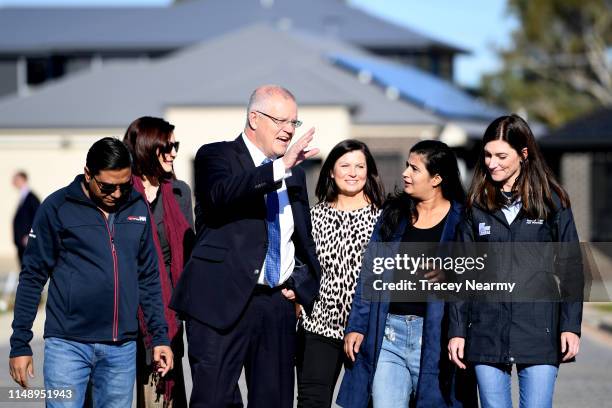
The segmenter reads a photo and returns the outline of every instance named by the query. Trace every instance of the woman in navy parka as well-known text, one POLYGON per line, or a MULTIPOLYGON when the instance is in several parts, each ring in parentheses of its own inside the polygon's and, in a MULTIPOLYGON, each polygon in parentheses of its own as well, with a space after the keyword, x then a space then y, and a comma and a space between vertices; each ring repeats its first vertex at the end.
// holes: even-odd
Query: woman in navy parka
POLYGON ((528 124, 517 115, 499 117, 489 125, 483 136, 482 148, 468 196, 465 219, 457 228, 457 240, 496 249, 501 256, 489 260, 489 279, 498 280, 501 276, 517 285, 515 291, 494 301, 481 297, 455 302, 449 307, 448 355, 458 367, 473 367, 477 378, 481 407, 486 408, 512 408, 511 373, 514 364, 517 370, 520 407, 549 408, 553 406, 554 388, 560 363, 573 361, 579 350, 582 315, 582 295, 584 280, 578 237, 568 196, 546 164, 528 124))
MULTIPOLYGON (((429 194, 430 198, 440 193, 437 200, 443 211, 438 227, 441 232, 440 242, 452 241, 455 234, 455 227, 461 219, 464 195, 454 154, 444 143, 436 141, 422 141, 413 147, 404 174, 404 189, 386 202, 381 218, 376 226, 362 264, 362 268, 345 334, 345 352, 354 363, 346 368, 337 401, 344 408, 364 408, 369 406, 372 395, 377 364, 382 351, 386 353, 385 329, 390 330, 388 319, 402 317, 389 312, 391 301, 383 295, 376 299, 364 293, 363 283, 372 276, 372 260, 377 257, 394 257, 398 252, 401 243, 417 222, 420 208, 418 195, 429 194), (414 192, 416 183, 412 183, 417 171, 425 172, 426 180, 424 191, 414 192)), ((412 383, 407 387, 417 407, 477 407, 475 380, 471 371, 457 370, 448 359, 446 350, 447 322, 444 301, 431 301, 423 305, 420 362, 416 367, 406 367, 411 376, 398 380, 412 383), (414 370, 419 380, 414 384, 414 370)), ((382 385, 378 387, 389 388, 378 393, 378 401, 374 400, 374 407, 390 403, 384 395, 387 391, 393 392, 391 383, 382 385)), ((392 378, 395 383, 399 378, 392 378)))

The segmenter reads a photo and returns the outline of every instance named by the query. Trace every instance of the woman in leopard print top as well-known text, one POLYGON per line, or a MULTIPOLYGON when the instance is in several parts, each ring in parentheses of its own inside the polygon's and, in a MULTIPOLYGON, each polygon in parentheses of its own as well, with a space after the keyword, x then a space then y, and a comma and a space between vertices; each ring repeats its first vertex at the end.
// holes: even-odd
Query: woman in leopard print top
POLYGON ((301 345, 298 355, 298 407, 330 407, 337 379, 344 360, 343 345, 344 330, 350 310, 363 254, 378 218, 384 195, 374 160, 366 145, 356 140, 345 140, 334 147, 322 167, 316 189, 319 203, 311 209, 312 231, 322 271, 320 291, 311 314, 302 316, 301 345))
POLYGON ((313 225, 313 238, 317 246, 317 253, 322 269, 321 285, 318 299, 315 303, 311 315, 303 317, 303 326, 306 331, 330 338, 342 340, 355 288, 355 283, 360 270, 362 254, 369 240, 376 222, 380 213, 379 209, 373 205, 368 204, 364 207, 353 210, 339 210, 327 202, 321 202, 311 209, 311 217, 313 225))

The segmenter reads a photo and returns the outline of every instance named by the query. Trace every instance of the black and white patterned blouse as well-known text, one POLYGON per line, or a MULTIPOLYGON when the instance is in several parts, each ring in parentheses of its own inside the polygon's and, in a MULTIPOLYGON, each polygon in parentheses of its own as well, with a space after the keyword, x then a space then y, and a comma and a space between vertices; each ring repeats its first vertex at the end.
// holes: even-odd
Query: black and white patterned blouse
POLYGON ((350 211, 342 211, 333 208, 326 202, 315 205, 311 210, 312 232, 322 271, 319 298, 315 301, 312 314, 308 316, 303 315, 302 320, 304 329, 310 332, 336 339, 343 339, 345 326, 348 318, 356 286, 356 280, 360 272, 362 257, 381 211, 372 206, 350 211))

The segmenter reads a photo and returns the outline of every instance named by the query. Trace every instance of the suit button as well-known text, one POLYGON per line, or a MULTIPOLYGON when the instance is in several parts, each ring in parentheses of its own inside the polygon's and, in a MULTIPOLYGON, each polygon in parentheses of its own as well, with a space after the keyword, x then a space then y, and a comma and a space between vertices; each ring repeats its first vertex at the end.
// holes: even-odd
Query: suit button
POLYGON ((260 271, 259 269, 255 269, 254 272, 255 275, 258 275, 260 271))
POLYGON ((509 360, 510 363, 514 363, 515 360, 514 357, 510 357, 509 360))

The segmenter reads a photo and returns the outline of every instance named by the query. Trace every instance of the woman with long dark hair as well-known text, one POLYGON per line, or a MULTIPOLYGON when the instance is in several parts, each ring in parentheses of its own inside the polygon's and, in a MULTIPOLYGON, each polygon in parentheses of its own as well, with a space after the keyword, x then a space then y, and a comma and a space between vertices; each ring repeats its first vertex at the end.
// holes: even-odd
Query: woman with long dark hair
POLYGON ((191 190, 185 182, 175 179, 173 164, 178 152, 179 143, 175 138, 173 125, 160 118, 150 117, 141 117, 130 124, 124 136, 124 142, 128 147, 133 157, 133 187, 144 196, 149 206, 153 229, 153 235, 158 257, 163 301, 168 332, 175 358, 173 371, 163 378, 156 375, 150 356, 151 340, 142 314, 139 310, 140 333, 137 349, 137 407, 187 407, 187 402, 181 360, 183 354, 183 328, 175 313, 168 306, 174 286, 177 283, 194 241, 191 190))
POLYGON ((344 360, 343 345, 344 328, 348 317, 356 280, 361 264, 361 256, 368 242, 382 206, 384 194, 375 162, 367 146, 358 140, 344 140, 335 146, 328 155, 322 167, 316 188, 316 194, 319 202, 311 209, 312 231, 322 272, 319 296, 315 302, 311 314, 302 316, 301 351, 298 363, 298 407, 331 407, 334 388, 344 360))
POLYGON ((559 184, 546 164, 527 123, 517 115, 499 117, 489 125, 484 134, 481 153, 468 196, 466 216, 458 229, 457 240, 470 243, 502 244, 508 253, 519 243, 531 243, 532 255, 512 253, 511 262, 494 263, 490 270, 495 273, 503 273, 529 283, 531 292, 541 282, 557 287, 552 279, 554 267, 565 272, 560 286, 579 295, 575 298, 557 302, 535 299, 518 302, 506 300, 481 302, 473 300, 457 302, 451 305, 448 355, 458 367, 474 366, 477 378, 482 408, 498 407, 511 408, 511 370, 515 363, 518 372, 521 407, 552 407, 553 394, 559 363, 572 360, 578 352, 582 310, 581 294, 582 282, 580 259, 561 252, 555 267, 550 256, 550 272, 540 269, 533 271, 539 275, 529 276, 533 270, 520 264, 524 257, 526 264, 533 264, 533 259, 547 259, 545 246, 537 243, 578 242, 568 195, 559 184), (567 279, 572 281, 569 287, 567 279))
MULTIPOLYGON (((408 407, 411 400, 418 406, 449 407, 474 406, 475 388, 468 378, 457 378, 441 344, 446 340, 445 307, 444 301, 420 302, 408 302, 393 295, 375 300, 368 299, 363 285, 372 275, 372 260, 376 258, 392 258, 398 254, 402 243, 438 243, 452 240, 455 233, 455 227, 461 218, 462 207, 465 197, 455 155, 447 145, 439 141, 427 140, 412 146, 403 175, 403 189, 387 200, 365 256, 344 339, 345 354, 355 363, 346 369, 338 399, 339 406, 354 408, 366 408, 371 398, 374 408, 395 407, 408 407)), ((433 282, 444 279, 440 272, 431 270, 424 273, 423 278, 433 282)), ((394 276, 396 282, 400 277, 394 276)))

